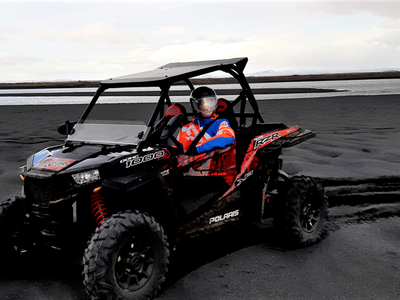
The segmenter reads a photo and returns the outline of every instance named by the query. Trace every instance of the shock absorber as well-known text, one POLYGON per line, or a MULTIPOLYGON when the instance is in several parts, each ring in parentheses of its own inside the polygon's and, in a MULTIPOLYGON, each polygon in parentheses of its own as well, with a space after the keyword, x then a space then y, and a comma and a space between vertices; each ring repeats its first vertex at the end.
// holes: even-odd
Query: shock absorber
POLYGON ((90 203, 93 215, 99 228, 106 219, 107 219, 109 214, 106 205, 102 196, 100 192, 100 188, 94 190, 92 194, 90 196, 90 203))

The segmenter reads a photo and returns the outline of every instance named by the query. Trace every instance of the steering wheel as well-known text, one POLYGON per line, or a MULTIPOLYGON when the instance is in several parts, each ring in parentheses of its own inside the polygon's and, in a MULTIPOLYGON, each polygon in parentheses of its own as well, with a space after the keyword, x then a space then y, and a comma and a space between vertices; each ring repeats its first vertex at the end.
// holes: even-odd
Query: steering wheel
POLYGON ((178 149, 180 153, 184 153, 182 146, 179 142, 174 135, 175 132, 182 127, 182 122, 184 115, 182 114, 178 114, 171 118, 163 130, 160 137, 161 140, 171 140, 175 146, 177 146, 178 149))

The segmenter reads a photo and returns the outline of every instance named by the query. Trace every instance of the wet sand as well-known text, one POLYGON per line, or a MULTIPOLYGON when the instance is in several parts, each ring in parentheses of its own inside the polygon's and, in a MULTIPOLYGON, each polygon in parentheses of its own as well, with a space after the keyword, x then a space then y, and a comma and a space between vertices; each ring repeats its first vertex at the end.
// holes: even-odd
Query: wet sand
MULTIPOLYGON (((325 240, 313 246, 302 249, 286 249, 281 247, 273 231, 267 226, 257 226, 195 242, 180 251, 175 266, 171 270, 171 276, 158 299, 303 299, 400 299, 400 287, 398 280, 400 273, 400 238, 398 234, 400 225, 400 120, 398 116, 400 109, 400 96, 363 96, 259 101, 259 109, 266 122, 282 122, 288 125, 298 125, 316 131, 316 137, 292 148, 283 149, 283 170, 290 174, 303 174, 317 177, 322 180, 331 199, 329 235, 325 240)), ((84 105, 54 105, 50 106, 0 106, 0 188, 3 199, 19 193, 21 184, 18 174, 18 167, 24 164, 29 155, 51 145, 62 143, 63 139, 55 130, 56 126, 64 121, 77 119, 83 111, 84 105)), ((33 262, 26 267, 32 271, 16 270, 15 274, 0 274, 2 297, 14 299, 86 299, 81 281, 79 264, 70 263, 71 259, 61 253, 45 259, 51 264, 40 268, 33 262)), ((152 112, 153 104, 118 105, 119 114, 129 115, 133 119, 140 119, 152 112)), ((104 106, 105 114, 110 107, 104 106)))
MULTIPOLYGON (((265 122, 282 122, 288 125, 297 125, 315 131, 318 136, 295 147, 284 149, 282 157, 284 161, 284 170, 290 174, 302 174, 316 177, 326 180, 331 179, 360 180, 387 177, 400 177, 400 120, 398 116, 400 109, 400 96, 396 95, 386 96, 367 96, 339 97, 258 101, 259 110, 265 122)), ((14 194, 19 184, 18 167, 22 166, 30 155, 46 147, 63 142, 63 137, 56 132, 56 126, 67 120, 78 120, 86 105, 40 105, 38 106, 0 106, 0 188, 6 196, 14 194)), ((115 104, 112 109, 106 104, 102 110, 106 115, 113 111, 118 115, 146 121, 153 110, 154 104, 115 104)))

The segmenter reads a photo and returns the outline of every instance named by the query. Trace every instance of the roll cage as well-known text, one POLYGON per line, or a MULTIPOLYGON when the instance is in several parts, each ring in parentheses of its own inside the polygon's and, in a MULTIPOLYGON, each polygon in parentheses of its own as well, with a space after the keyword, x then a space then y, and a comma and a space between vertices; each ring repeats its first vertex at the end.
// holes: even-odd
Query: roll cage
POLYGON ((263 119, 259 112, 257 102, 244 74, 243 71, 248 61, 247 57, 229 59, 201 61, 169 63, 154 70, 113 78, 101 81, 100 85, 88 106, 77 123, 83 123, 96 103, 101 94, 106 90, 110 88, 149 87, 160 87, 160 96, 155 108, 147 124, 147 129, 141 137, 139 144, 145 142, 151 133, 157 120, 162 118, 165 113, 165 106, 170 107, 172 104, 169 95, 169 90, 173 84, 186 84, 192 91, 194 87, 190 79, 206 74, 217 71, 221 71, 229 74, 237 80, 242 89, 236 99, 231 102, 231 108, 239 106, 233 116, 239 118, 239 129, 246 127, 246 119, 251 119, 251 125, 255 125, 257 122, 264 123, 263 119), (252 112, 246 112, 246 104, 247 100, 252 108, 252 112))

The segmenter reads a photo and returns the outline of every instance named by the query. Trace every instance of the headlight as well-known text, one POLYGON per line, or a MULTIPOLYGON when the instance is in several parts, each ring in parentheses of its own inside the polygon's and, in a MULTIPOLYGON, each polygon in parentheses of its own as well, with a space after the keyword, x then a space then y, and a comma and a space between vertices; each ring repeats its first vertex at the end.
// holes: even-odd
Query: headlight
POLYGON ((74 180, 77 184, 84 184, 94 182, 98 180, 100 180, 100 174, 98 170, 96 169, 97 170, 92 170, 80 173, 74 174, 72 174, 72 176, 74 180))

